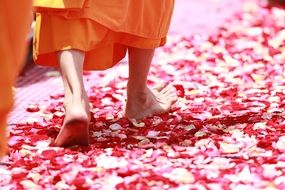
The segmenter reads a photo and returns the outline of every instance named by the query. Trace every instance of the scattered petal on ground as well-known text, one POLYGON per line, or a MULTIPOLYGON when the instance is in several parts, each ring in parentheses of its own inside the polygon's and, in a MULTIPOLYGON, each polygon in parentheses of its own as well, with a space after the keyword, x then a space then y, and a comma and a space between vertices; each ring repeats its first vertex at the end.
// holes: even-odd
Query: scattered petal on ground
MULTIPOLYGON (((123 117, 126 78, 125 74, 126 64, 118 65, 118 72, 123 75, 106 83, 107 75, 101 74, 102 84, 90 87, 88 93, 92 106, 92 115, 90 139, 91 144, 87 147, 56 148, 48 146, 52 139, 56 137, 64 117, 62 94, 52 95, 49 105, 43 111, 38 104, 27 107, 27 111, 41 114, 42 119, 30 118, 25 124, 11 125, 9 146, 10 154, 3 159, 0 166, 0 186, 9 189, 90 189, 170 189, 285 189, 285 109, 285 21, 285 10, 277 8, 270 8, 262 3, 246 2, 243 12, 237 13, 233 19, 225 23, 216 34, 206 37, 201 35, 187 36, 170 36, 168 45, 157 52, 156 61, 151 69, 149 84, 155 86, 161 81, 173 82, 180 100, 169 113, 138 121, 130 121, 123 117)), ((92 73, 85 73, 86 80, 92 77, 92 73)))

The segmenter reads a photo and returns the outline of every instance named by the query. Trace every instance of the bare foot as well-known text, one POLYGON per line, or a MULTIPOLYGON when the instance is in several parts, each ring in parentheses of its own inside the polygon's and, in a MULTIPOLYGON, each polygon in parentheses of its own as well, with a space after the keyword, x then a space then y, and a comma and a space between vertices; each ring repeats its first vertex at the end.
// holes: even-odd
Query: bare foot
POLYGON ((65 147, 75 145, 82 145, 87 146, 89 143, 89 120, 90 122, 89 109, 87 112, 86 107, 83 103, 79 104, 74 104, 76 103, 70 104, 65 102, 65 110, 66 110, 64 122, 58 135, 55 140, 53 144, 54 146, 65 147))
MULTIPOLYGON (((90 111, 90 103, 88 97, 86 93, 84 93, 83 98, 80 105, 80 102, 78 106, 84 105, 82 106, 85 108, 85 112, 88 114, 89 122, 91 118, 90 111)), ((68 110, 67 107, 69 107, 72 103, 73 97, 72 99, 72 94, 66 93, 65 92, 65 97, 63 103, 65 111, 66 110, 68 110)))
POLYGON ((140 119, 144 118, 158 114, 160 114, 168 112, 173 104, 178 100, 175 89, 172 85, 170 85, 166 86, 166 87, 155 90, 151 90, 148 88, 142 91, 138 92, 132 92, 130 88, 128 91, 128 96, 125 114, 126 117, 130 119, 140 119))

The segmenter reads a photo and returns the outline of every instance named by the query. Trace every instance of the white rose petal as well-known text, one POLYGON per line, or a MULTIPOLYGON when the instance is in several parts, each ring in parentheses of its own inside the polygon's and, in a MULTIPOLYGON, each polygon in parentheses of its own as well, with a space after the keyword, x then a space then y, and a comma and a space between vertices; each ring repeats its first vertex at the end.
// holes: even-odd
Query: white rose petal
POLYGON ((276 148, 280 150, 281 151, 285 151, 285 136, 282 136, 282 138, 281 136, 276 144, 276 148))
POLYGON ((121 125, 120 125, 116 123, 115 123, 111 125, 110 124, 109 128, 114 131, 121 130, 122 129, 121 125))

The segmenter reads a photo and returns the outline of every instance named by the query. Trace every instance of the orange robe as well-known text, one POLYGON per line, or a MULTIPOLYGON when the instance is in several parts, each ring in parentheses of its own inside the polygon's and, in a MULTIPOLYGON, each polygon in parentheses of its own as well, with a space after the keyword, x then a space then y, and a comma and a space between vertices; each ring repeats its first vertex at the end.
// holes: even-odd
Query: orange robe
POLYGON ((174 0, 78 0, 77 5, 73 4, 73 0, 59 0, 55 1, 45 0, 35 0, 36 12, 37 10, 34 44, 34 59, 36 63, 49 66, 58 66, 57 53, 59 51, 69 49, 77 49, 85 52, 84 69, 104 70, 111 67, 125 57, 128 46, 146 49, 152 49, 161 46, 165 44, 174 5, 174 0), (58 2, 56 4, 49 2, 58 2))
POLYGON ((8 114, 11 109, 13 104, 12 87, 14 85, 17 73, 19 70, 24 60, 26 47, 27 36, 29 29, 29 24, 31 23, 32 13, 32 1, 30 0, 21 1, 17 0, 1 0, 0 3, 0 69, 0 133, 0 156, 5 155, 6 147, 6 123, 8 114))

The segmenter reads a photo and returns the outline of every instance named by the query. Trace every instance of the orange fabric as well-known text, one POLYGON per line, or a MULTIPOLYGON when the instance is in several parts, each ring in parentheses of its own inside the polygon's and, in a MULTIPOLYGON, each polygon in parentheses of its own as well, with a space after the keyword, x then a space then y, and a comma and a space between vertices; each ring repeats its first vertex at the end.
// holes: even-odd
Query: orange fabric
POLYGON ((23 1, 13 0, 0 0, 0 26, 1 30, 0 35, 0 77, 0 139, 0 156, 2 156, 6 148, 6 121, 8 113, 12 107, 13 103, 12 90, 12 85, 14 84, 17 72, 19 70, 24 58, 26 46, 26 37, 28 33, 28 26, 30 22, 31 18, 31 10, 32 2, 27 0, 23 1))
POLYGON ((38 11, 45 11, 45 9, 78 9, 83 8, 83 6, 85 2, 85 0, 33 0, 33 4, 34 8, 38 11))
POLYGON ((36 23, 34 47, 34 58, 37 64, 52 66, 58 66, 57 55, 58 51, 66 49, 77 49, 85 52, 85 57, 84 68, 100 70, 109 68, 125 57, 128 46, 146 49, 152 49, 164 45, 166 41, 166 37, 169 26, 174 4, 174 0, 161 0, 157 1, 151 0, 110 0, 106 1, 98 0, 85 0, 84 8, 78 11, 66 9, 66 10, 53 10, 48 9, 45 11, 37 14, 36 23))

